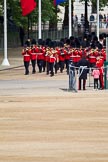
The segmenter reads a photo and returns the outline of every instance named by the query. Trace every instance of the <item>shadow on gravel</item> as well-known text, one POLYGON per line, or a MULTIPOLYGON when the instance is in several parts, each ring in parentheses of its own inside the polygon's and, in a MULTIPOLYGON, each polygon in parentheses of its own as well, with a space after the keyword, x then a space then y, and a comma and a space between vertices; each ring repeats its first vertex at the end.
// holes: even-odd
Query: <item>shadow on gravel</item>
POLYGON ((60 90, 67 92, 72 92, 77 93, 78 91, 73 89, 73 90, 65 88, 60 88, 60 90))

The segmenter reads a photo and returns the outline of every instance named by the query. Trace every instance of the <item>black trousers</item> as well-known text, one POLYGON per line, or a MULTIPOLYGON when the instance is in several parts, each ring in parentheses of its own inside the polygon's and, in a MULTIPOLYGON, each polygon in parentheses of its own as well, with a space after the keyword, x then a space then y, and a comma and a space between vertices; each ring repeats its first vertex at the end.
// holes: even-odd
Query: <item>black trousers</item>
POLYGON ((99 79, 98 78, 94 78, 94 89, 98 89, 99 88, 98 85, 98 81, 99 79))
POLYGON ((83 90, 85 90, 86 80, 87 79, 80 79, 79 77, 79 90, 81 90, 82 86, 81 85, 83 80, 83 90))
POLYGON ((25 75, 28 75, 29 73, 29 67, 30 61, 24 61, 25 73, 25 75))
POLYGON ((37 65, 39 69, 40 74, 42 72, 43 64, 43 60, 37 60, 37 65))
POLYGON ((43 60, 43 72, 45 72, 46 65, 46 61, 43 60))
POLYGON ((52 77, 54 74, 54 63, 49 63, 50 69, 50 73, 52 77))
POLYGON ((65 60, 67 72, 68 75, 69 73, 69 60, 65 60))
POLYGON ((35 73, 36 71, 35 66, 36 68, 36 60, 31 60, 32 66, 32 73, 35 73))
POLYGON ((46 74, 48 75, 50 70, 50 66, 48 60, 46 63, 46 74))
POLYGON ((64 68, 64 61, 59 61, 60 72, 62 73, 64 68))
POLYGON ((59 69, 59 63, 57 62, 56 61, 54 66, 55 70, 55 75, 59 69))

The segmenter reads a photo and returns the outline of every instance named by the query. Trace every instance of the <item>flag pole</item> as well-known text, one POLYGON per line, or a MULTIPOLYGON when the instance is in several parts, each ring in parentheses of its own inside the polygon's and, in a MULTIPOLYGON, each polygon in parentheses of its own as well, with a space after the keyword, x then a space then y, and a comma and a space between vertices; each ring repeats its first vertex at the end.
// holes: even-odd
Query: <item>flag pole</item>
POLYGON ((72 17, 71 4, 71 0, 69 0, 69 37, 72 36, 72 17))
POLYGON ((42 38, 41 33, 41 0, 39 0, 38 4, 39 8, 39 15, 38 20, 39 18, 38 23, 39 23, 38 26, 39 35, 38 38, 41 39, 42 38))
POLYGON ((99 40, 99 0, 97 0, 97 36, 99 40))
POLYGON ((27 38, 28 36, 28 40, 30 38, 29 35, 29 31, 30 19, 29 14, 28 17, 28 28, 27 26, 28 30, 27 28, 28 32, 27 34, 28 34, 27 38))
POLYGON ((10 65, 7 58, 7 11, 6 0, 4 0, 4 58, 2 64, 4 66, 9 66, 10 65))

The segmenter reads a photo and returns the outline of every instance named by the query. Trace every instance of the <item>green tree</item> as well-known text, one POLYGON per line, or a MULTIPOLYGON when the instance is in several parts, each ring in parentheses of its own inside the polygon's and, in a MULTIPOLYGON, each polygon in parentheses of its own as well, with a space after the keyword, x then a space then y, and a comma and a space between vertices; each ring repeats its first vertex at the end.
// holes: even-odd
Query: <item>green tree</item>
MULTIPOLYGON (((7 0, 7 10, 8 20, 10 17, 17 26, 23 25, 26 29, 27 28, 28 20, 28 16, 23 17, 21 11, 20 0, 7 0)), ((53 1, 54 0, 42 0, 42 22, 45 23, 46 21, 50 21, 51 28, 52 26, 56 26, 56 24, 58 20, 57 13, 61 11, 59 10, 58 6, 54 8, 53 1)), ((38 0, 36 0, 37 6, 35 10, 29 15, 30 17, 30 21, 33 25, 34 22, 35 24, 38 23, 38 0)), ((65 13, 64 22, 64 26, 67 26, 68 24, 68 0, 67 1, 59 5, 65 6, 65 13)), ((100 11, 104 6, 108 5, 108 0, 99 0, 100 4, 99 7, 100 5, 100 11)), ((0 16, 4 15, 3 14, 3 10, 4 0, 1 0, 0 3, 0 16)), ((97 0, 91 0, 92 4, 96 10, 97 0)), ((74 6, 72 6, 72 11, 74 10, 74 6)), ((88 0, 89 3, 90 0, 88 0)), ((80 0, 83 1, 85 0, 80 0)), ((72 1, 73 3, 73 0, 72 1)))
MULTIPOLYGON (((23 25, 23 26, 27 27, 28 16, 22 16, 20 3, 19 0, 7 0, 7 15, 8 19, 10 18, 14 21, 17 26, 23 25)), ((43 23, 52 19, 55 20, 55 15, 54 8, 52 0, 42 0, 42 21, 43 23)), ((36 0, 37 5, 35 10, 30 14, 29 15, 31 20, 32 17, 32 23, 38 23, 38 0, 36 0)), ((4 1, 2 0, 0 2, 1 9, 0 7, 0 15, 3 15, 3 7, 4 3, 3 5, 4 1)))
MULTIPOLYGON (((100 11, 103 10, 104 7, 108 5, 108 0, 99 0, 99 5, 100 11)), ((92 3, 92 11, 96 13, 97 13, 97 0, 87 0, 87 1, 92 3)), ((83 1, 84 3, 84 0, 79 0, 82 2, 83 1)))

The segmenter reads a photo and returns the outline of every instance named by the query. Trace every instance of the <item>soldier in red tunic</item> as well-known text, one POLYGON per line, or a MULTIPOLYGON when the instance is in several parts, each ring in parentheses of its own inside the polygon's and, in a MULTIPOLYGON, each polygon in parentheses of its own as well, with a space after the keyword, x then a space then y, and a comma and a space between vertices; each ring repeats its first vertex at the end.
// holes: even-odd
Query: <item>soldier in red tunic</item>
POLYGON ((50 52, 50 48, 48 48, 50 47, 46 48, 45 58, 46 64, 46 74, 49 75, 50 68, 49 64, 50 52))
POLYGON ((49 58, 49 63, 50 71, 50 75, 51 77, 54 76, 54 64, 56 60, 56 58, 55 58, 53 53, 53 49, 52 48, 49 58))
POLYGON ((40 46, 36 49, 37 59, 37 65, 39 69, 39 73, 43 72, 42 71, 43 66, 45 58, 45 54, 41 46, 40 46))
POLYGON ((67 72, 68 75, 69 73, 69 66, 71 53, 69 47, 67 45, 64 49, 65 56, 65 60, 67 72))
POLYGON ((63 73, 65 60, 65 53, 63 47, 60 47, 60 50, 59 48, 57 52, 59 57, 59 62, 60 72, 63 73))
POLYGON ((81 57, 78 50, 76 49, 74 49, 72 53, 72 56, 71 56, 74 66, 77 66, 77 64, 81 58, 81 57))
POLYGON ((59 69, 59 57, 56 49, 54 49, 54 52, 55 62, 54 66, 55 70, 55 74, 57 74, 57 72, 59 69))
POLYGON ((104 89, 104 84, 103 75, 103 71, 104 73, 103 68, 104 61, 100 56, 98 57, 97 58, 96 65, 99 69, 100 73, 99 78, 100 85, 100 89, 104 89))
POLYGON ((36 72, 36 56, 37 58, 36 53, 36 49, 34 44, 31 48, 30 53, 31 53, 31 57, 32 69, 32 74, 35 74, 36 72))
POLYGON ((106 60, 106 51, 107 50, 103 49, 101 51, 101 59, 102 57, 105 62, 106 60))
POLYGON ((96 63, 96 59, 95 52, 92 50, 90 50, 88 56, 88 58, 90 65, 91 68, 95 67, 96 63))
POLYGON ((27 47, 23 49, 22 52, 23 58, 25 69, 25 75, 28 75, 29 73, 29 69, 30 59, 30 55, 31 55, 30 51, 28 47, 27 47))
POLYGON ((47 74, 48 76, 49 72, 51 77, 54 76, 54 65, 56 60, 54 50, 53 48, 48 48, 46 51, 46 57, 47 61, 46 59, 47 63, 47 74))

